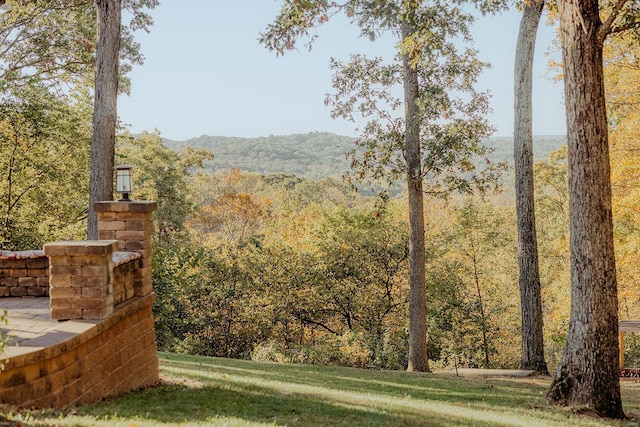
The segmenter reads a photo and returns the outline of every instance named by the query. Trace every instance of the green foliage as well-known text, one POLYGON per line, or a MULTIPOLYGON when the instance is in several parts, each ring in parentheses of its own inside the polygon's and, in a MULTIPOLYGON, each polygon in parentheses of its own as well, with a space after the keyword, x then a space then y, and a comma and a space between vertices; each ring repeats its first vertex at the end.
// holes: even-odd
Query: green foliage
MULTIPOLYGON (((332 116, 354 121, 357 116, 367 121, 356 142, 356 149, 350 152, 353 177, 357 182, 367 178, 394 182, 410 174, 423 179, 428 184, 427 193, 446 195, 453 191, 469 192, 475 187, 484 190, 494 187, 503 165, 485 167, 482 173, 474 174, 473 157, 485 157, 488 153, 481 143, 493 131, 483 116, 489 111, 487 94, 476 91, 473 86, 477 77, 485 65, 476 59, 474 50, 460 50, 455 41, 470 39, 469 29, 474 17, 455 4, 417 1, 403 2, 380 0, 373 2, 353 0, 340 4, 324 1, 293 2, 285 1, 275 21, 267 27, 260 40, 268 49, 280 54, 295 47, 298 38, 309 38, 310 45, 314 39, 309 30, 329 20, 331 16, 343 11, 361 30, 361 35, 374 39, 384 31, 398 35, 403 22, 411 28, 410 34, 399 40, 397 56, 386 61, 381 58, 369 59, 362 55, 353 55, 347 65, 332 59, 334 94, 328 95, 325 102, 332 107, 332 116), (416 92, 408 102, 417 106, 417 112, 406 118, 400 99, 393 95, 403 87, 407 95, 409 89, 401 59, 405 55, 410 59, 410 67, 417 72, 416 92), (419 171, 407 171, 406 147, 407 125, 419 130, 422 162, 419 171)), ((486 10, 502 6, 505 2, 474 2, 486 10)))
POLYGON ((254 291, 251 280, 246 271, 236 260, 241 260, 249 254, 238 249, 224 252, 196 246, 187 241, 176 239, 169 244, 161 243, 154 248, 153 287, 157 297, 154 307, 159 348, 164 350, 225 357, 248 358, 255 343, 266 339, 271 328, 271 317, 253 303, 254 291))
MULTIPOLYGON (((0 333, 0 354, 2 353, 7 343, 7 336, 6 336, 2 333, 0 333)), ((7 310, 3 310, 0 314, 0 324, 2 324, 7 325, 8 321, 7 316, 7 310)), ((3 368, 4 367, 0 366, 0 373, 2 372, 3 368)))
MULTIPOLYGON (((290 363, 296 363, 318 365, 329 365, 346 366, 362 368, 371 368, 372 357, 369 348, 365 345, 365 339, 352 331, 348 331, 343 336, 329 335, 323 335, 317 338, 312 345, 308 344, 289 346, 284 346, 273 341, 268 341, 257 345, 251 355, 251 360, 265 362, 290 363)), ((394 369, 404 369, 403 365, 394 369)))
MULTIPOLYGON (((419 69, 420 97, 417 102, 419 107, 419 116, 414 119, 420 128, 421 170, 416 171, 426 184, 425 191, 430 194, 446 196, 454 191, 469 193, 474 187, 485 191, 494 189, 497 176, 506 166, 501 164, 491 166, 489 158, 490 150, 481 142, 489 136, 491 129, 482 115, 488 111, 487 95, 473 90, 472 81, 484 65, 475 60, 470 51, 460 55, 451 49, 446 51, 443 59, 434 58, 419 69), (485 159, 485 164, 480 173, 475 173, 476 165, 482 165, 477 159, 485 159)), ((369 59, 361 55, 352 55, 348 64, 333 60, 331 67, 335 72, 333 79, 334 94, 327 96, 326 103, 332 106, 332 115, 354 121, 357 114, 369 120, 361 132, 361 137, 355 142, 356 148, 350 151, 352 173, 348 175, 357 182, 368 179, 376 181, 385 180, 390 184, 407 176, 405 153, 405 122, 400 99, 393 96, 394 90, 403 84, 403 69, 395 62, 385 64, 381 58, 369 59)))
POLYGON ((632 334, 626 333, 625 335, 624 358, 624 367, 640 367, 640 337, 638 337, 638 334, 632 334))
POLYGON ((497 190, 499 176, 506 165, 487 166, 477 174, 471 159, 488 153, 481 143, 493 130, 484 116, 489 110, 488 95, 474 90, 475 81, 485 65, 476 59, 476 51, 460 49, 459 40, 470 41, 469 28, 474 16, 460 8, 458 3, 378 0, 374 1, 351 0, 341 4, 323 1, 295 2, 286 1, 275 21, 261 37, 261 42, 279 54, 294 47, 297 37, 309 35, 308 29, 327 21, 331 15, 343 11, 360 29, 362 34, 374 39, 382 32, 389 31, 397 37, 397 49, 393 60, 353 55, 347 65, 332 59, 334 95, 327 95, 325 103, 332 107, 332 116, 354 121, 357 116, 366 122, 354 149, 350 154, 352 172, 349 176, 357 183, 369 178, 377 183, 384 179, 389 184, 403 179, 407 185, 410 237, 409 277, 410 309, 409 334, 411 343, 408 370, 430 372, 426 336, 425 255, 423 198, 425 193, 447 198, 453 192, 469 194, 475 191, 497 190), (392 94, 401 89, 404 95, 402 100, 392 94))
POLYGON ((70 86, 90 80, 94 63, 95 12, 93 2, 70 2, 66 0, 7 0, 0 8, 0 35, 3 42, 0 54, 2 61, 0 68, 0 81, 17 85, 28 85, 35 79, 57 87, 70 86))
MULTIPOLYGON (((68 92, 69 88, 73 89, 91 86, 94 76, 96 33, 96 16, 94 1, 44 0, 8 0, 0 3, 0 38, 3 42, 0 51, 0 90, 7 84, 22 86, 31 84, 38 80, 58 92, 68 92)), ((123 7, 129 12, 130 22, 123 24, 120 58, 120 90, 127 93, 131 84, 127 76, 134 64, 142 64, 143 60, 139 44, 134 41, 134 32, 141 29, 147 31, 154 21, 144 10, 154 8, 159 4, 158 0, 123 0, 123 7)))
POLYGON ((271 318, 262 315, 263 313, 254 303, 254 288, 244 269, 234 260, 246 257, 248 253, 237 250, 220 255, 209 254, 204 265, 202 280, 192 284, 190 293, 192 315, 195 320, 194 327, 187 333, 186 342, 195 354, 214 355, 238 358, 248 358, 254 344, 267 338, 272 326, 271 318))
POLYGON ((158 131, 151 133, 145 132, 134 137, 126 134, 119 137, 116 151, 116 163, 127 163, 135 166, 134 173, 135 177, 134 197, 140 200, 153 200, 158 202, 158 209, 154 214, 157 236, 168 239, 172 234, 183 229, 186 218, 192 212, 195 207, 191 189, 188 183, 191 170, 202 168, 202 162, 213 158, 213 154, 203 149, 195 150, 189 147, 178 154, 164 146, 158 131))
POLYGON ((534 169, 536 188, 536 226, 538 237, 540 272, 544 305, 545 345, 546 357, 552 367, 559 361, 567 333, 570 307, 570 265, 569 242, 569 202, 567 156, 567 148, 563 147, 551 153, 547 161, 539 161, 534 164, 534 169))
POLYGON ((408 250, 405 225, 396 222, 382 204, 371 208, 348 209, 340 208, 323 214, 306 239, 305 247, 298 250, 290 246, 270 247, 263 262, 251 269, 260 272, 256 280, 260 287, 260 293, 268 297, 267 305, 274 309, 278 323, 273 337, 280 336, 286 350, 281 358, 312 363, 328 362, 335 364, 402 369, 403 355, 394 354, 394 349, 402 348, 404 343, 397 343, 398 332, 406 328, 407 283, 406 276, 408 250))
POLYGON ((210 150, 216 153, 216 159, 206 162, 206 167, 213 172, 230 168, 236 168, 250 172, 255 172, 266 175, 282 173, 295 175, 299 177, 316 180, 328 177, 341 177, 348 168, 344 153, 350 149, 353 138, 346 137, 324 132, 313 132, 306 134, 299 134, 253 138, 238 138, 230 137, 202 136, 184 141, 176 141, 164 140, 165 145, 177 151, 189 146, 210 150))
POLYGON ((0 231, 3 247, 13 249, 31 249, 39 247, 48 240, 77 237, 83 228, 80 222, 85 215, 90 141, 89 117, 91 113, 85 102, 63 102, 41 85, 30 85, 14 88, 3 93, 0 109, 0 167, 2 173, 0 184, 0 208, 2 212, 0 231))
POLYGON ((322 274, 327 280, 325 289, 318 289, 330 303, 328 308, 340 317, 344 326, 353 331, 362 330, 371 337, 373 358, 380 350, 383 332, 391 327, 403 327, 405 322, 393 316, 403 312, 408 298, 406 291, 407 262, 409 251, 405 224, 395 222, 382 202, 372 209, 340 209, 324 217, 312 234, 319 260, 322 264, 322 274))
MULTIPOLYGON (((154 271, 154 287, 158 297, 158 328, 162 348, 176 351, 290 362, 346 364, 389 369, 405 369, 407 360, 407 233, 403 199, 366 199, 344 195, 341 184, 332 180, 312 181, 285 174, 262 176, 233 169, 211 175, 205 174, 195 177, 197 210, 187 216, 190 234, 159 245, 154 271), (233 223, 251 224, 239 238, 228 238, 233 223), (205 213, 218 213, 216 221, 208 223, 203 220, 205 213)), ((425 209, 430 221, 427 233, 427 276, 430 353, 437 366, 479 366, 514 367, 518 360, 518 319, 515 234, 512 207, 498 207, 485 202, 459 200, 458 207, 433 201, 425 209)), ((566 324, 562 275, 551 277, 561 271, 552 252, 556 240, 564 238, 562 221, 555 199, 562 197, 561 188, 553 189, 567 177, 561 154, 550 163, 536 164, 539 203, 543 213, 542 233, 550 238, 548 245, 542 245, 546 338, 560 347, 566 324)))
POLYGON ((427 309, 429 332, 429 354, 431 359, 437 361, 439 365, 447 367, 461 366, 470 367, 478 367, 478 362, 482 359, 477 337, 478 328, 473 322, 470 315, 474 310, 473 306, 466 297, 467 293, 457 270, 458 265, 440 257, 435 257, 427 266, 426 284, 429 294, 427 309))
MULTIPOLYGON (((306 182, 283 176, 270 178, 275 188, 266 188, 265 179, 231 170, 221 176, 203 176, 198 179, 200 191, 199 200, 204 203, 190 221, 193 240, 178 240, 157 246, 154 265, 154 289, 158 296, 156 314, 161 348, 202 354, 232 357, 252 357, 315 363, 320 362, 398 368, 402 360, 393 350, 404 346, 396 341, 405 327, 406 284, 404 280, 408 250, 405 228, 383 201, 370 208, 323 207, 312 201, 301 201, 298 185, 306 182), (262 220, 262 227, 245 227, 241 237, 227 238, 225 230, 236 222, 262 220), (285 192, 277 205, 267 201, 258 190, 274 194, 285 192), (292 224, 309 214, 318 216, 308 224, 292 224), (272 209, 262 214, 256 200, 272 209), (292 226, 298 231, 290 235, 286 228, 292 226), (245 200, 237 206, 229 201, 245 200)), ((343 195, 337 191, 335 203, 339 203, 343 195)))
POLYGON ((494 356, 502 358, 500 364, 517 359, 517 349, 513 349, 498 351, 499 342, 505 340, 516 340, 518 331, 517 322, 513 315, 517 310, 517 300, 514 296, 517 292, 517 272, 515 255, 516 247, 513 234, 514 218, 488 204, 477 205, 474 203, 467 203, 455 211, 456 223, 454 227, 455 245, 451 252, 461 270, 459 274, 465 288, 465 297, 471 309, 468 313, 475 329, 475 333, 468 332, 465 337, 469 349, 475 350, 476 354, 482 354, 483 367, 489 367, 494 356))
MULTIPOLYGON (((0 178, 0 238, 2 247, 12 249, 30 249, 41 247, 45 241, 80 238, 86 234, 85 218, 86 214, 92 107, 89 88, 93 86, 95 54, 96 21, 95 2, 62 0, 42 1, 7 0, 0 2, 0 99, 0 168, 3 172, 0 178)), ((132 20, 125 28, 122 49, 122 88, 127 89, 126 72, 133 63, 140 63, 142 58, 132 36, 132 31, 149 28, 151 21, 143 9, 156 6, 158 0, 129 0, 122 3, 128 9, 132 20)))
POLYGON ((430 325, 430 349, 433 358, 443 366, 484 367, 513 366, 517 363, 519 348, 509 345, 518 340, 517 266, 513 218, 512 213, 489 204, 468 200, 459 207, 443 215, 430 240, 431 250, 427 265, 427 288, 429 292, 428 313, 430 325))
POLYGON ((188 297, 192 284, 200 281, 203 274, 199 265, 204 255, 203 250, 194 248, 184 241, 180 246, 175 239, 170 246, 162 242, 153 246, 152 285, 156 298, 153 305, 157 345, 160 350, 179 352, 189 351, 183 345, 184 338, 194 320, 189 311, 190 301, 188 297))

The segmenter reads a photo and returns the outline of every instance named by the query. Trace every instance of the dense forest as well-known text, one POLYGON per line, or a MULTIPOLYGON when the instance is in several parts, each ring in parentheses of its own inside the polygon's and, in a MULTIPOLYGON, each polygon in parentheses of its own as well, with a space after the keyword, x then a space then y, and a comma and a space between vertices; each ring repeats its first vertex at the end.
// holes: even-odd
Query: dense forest
MULTIPOLYGON (((408 234, 405 193, 364 195, 337 177, 311 179, 293 174, 282 167, 273 173, 261 173, 225 166, 210 170, 211 156, 222 162, 223 153, 185 145, 178 152, 166 147, 158 132, 119 138, 118 161, 136 163, 136 197, 158 200, 154 271, 155 308, 158 343, 162 350, 261 360, 333 364, 394 369, 407 368, 408 234)), ((425 199, 429 349, 435 367, 467 366, 518 367, 520 331, 514 197, 506 184, 501 193, 484 196, 454 196, 445 200, 432 197, 425 199)), ((559 362, 569 317, 569 250, 566 146, 561 138, 540 137, 536 150, 549 154, 535 163, 537 220, 544 309, 546 356, 551 369, 559 362)), ((631 251, 634 233, 619 233, 622 318, 634 318, 640 315, 631 251)), ((627 360, 634 364, 640 353, 639 344, 631 336, 627 342, 627 360)), ((617 230, 632 230, 636 221, 616 211, 617 230)), ((511 151, 509 138, 494 138, 502 159, 507 159, 511 151)), ((255 151, 230 144, 226 150, 250 153, 255 151)), ((302 136, 288 136, 283 139, 303 141, 302 136)))
MULTIPOLYGON (((203 169, 184 169, 181 175, 193 193, 194 212, 180 216, 169 213, 182 203, 161 204, 160 214, 182 219, 174 225, 158 218, 165 226, 158 230, 154 271, 158 340, 162 349, 212 355, 268 360, 403 369, 407 363, 407 305, 408 231, 404 196, 362 196, 341 180, 327 177, 316 181, 285 173, 263 174, 225 167, 213 172, 203 169)), ((518 360, 519 321, 514 206, 502 195, 487 199, 458 196, 447 201, 433 198, 427 200, 427 229, 430 353, 437 366, 515 367, 518 360)), ((545 280, 548 354, 551 363, 557 363, 568 317, 568 279, 566 216, 566 149, 556 140, 550 140, 561 146, 536 165, 541 223, 543 276, 545 280)), ((163 147, 157 134, 137 136, 133 141, 140 151, 155 148, 177 159, 195 153, 192 149, 175 153, 163 147)), ((141 187, 151 189, 167 182, 163 177, 152 177, 140 169, 141 187)), ((158 198, 159 192, 151 193, 147 197, 158 198)))

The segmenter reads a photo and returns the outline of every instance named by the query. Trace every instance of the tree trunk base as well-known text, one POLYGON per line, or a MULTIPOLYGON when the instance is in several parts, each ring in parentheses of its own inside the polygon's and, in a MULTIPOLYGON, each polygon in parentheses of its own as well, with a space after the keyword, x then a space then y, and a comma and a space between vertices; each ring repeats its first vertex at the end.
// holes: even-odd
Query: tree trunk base
POLYGON ((531 363, 523 364, 525 363, 521 363, 519 367, 520 370, 531 370, 535 371, 537 375, 546 376, 551 376, 547 366, 545 360, 531 363))
POLYGON ((568 411, 578 414, 601 418, 619 419, 622 420, 627 419, 619 402, 611 402, 599 401, 597 396, 592 396, 586 393, 576 394, 581 388, 580 380, 571 375, 566 369, 561 374, 557 372, 546 396, 546 401, 550 404, 563 407, 568 411))
POLYGON ((432 373, 432 371, 428 366, 425 368, 423 367, 419 368, 411 366, 407 368, 407 372, 417 372, 428 373, 432 373))

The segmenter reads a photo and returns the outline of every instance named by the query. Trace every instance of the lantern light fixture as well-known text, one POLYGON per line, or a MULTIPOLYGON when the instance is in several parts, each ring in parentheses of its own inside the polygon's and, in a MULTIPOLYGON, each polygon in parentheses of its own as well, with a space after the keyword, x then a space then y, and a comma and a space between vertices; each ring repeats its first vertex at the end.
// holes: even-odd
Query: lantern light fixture
POLYGON ((132 165, 124 164, 113 167, 116 172, 116 193, 122 194, 122 198, 118 201, 122 201, 126 202, 130 201, 129 195, 133 190, 133 180, 131 171, 133 167, 132 165))

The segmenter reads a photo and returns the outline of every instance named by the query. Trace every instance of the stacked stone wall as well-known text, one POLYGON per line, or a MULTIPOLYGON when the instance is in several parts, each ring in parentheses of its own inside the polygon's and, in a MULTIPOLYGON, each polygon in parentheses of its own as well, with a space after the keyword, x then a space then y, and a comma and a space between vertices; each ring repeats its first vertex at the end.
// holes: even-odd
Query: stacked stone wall
MULTIPOLYGON (((17 347, 8 346, 0 356, 0 402, 27 407, 59 407, 91 402, 130 390, 154 384, 158 379, 158 364, 152 307, 154 297, 151 284, 151 250, 152 214, 157 206, 155 202, 98 202, 94 207, 98 215, 99 237, 104 240, 74 242, 70 241, 49 243, 44 248, 45 258, 38 258, 34 264, 27 260, 6 260, 9 271, 5 277, 17 277, 29 296, 29 272, 41 274, 35 277, 48 277, 51 317, 60 321, 55 329, 39 337, 23 342, 17 347)), ((0 286, 0 296, 7 292, 11 297, 13 286, 0 286)), ((3 262, 0 253, 0 269, 3 262)))
POLYGON ((49 296, 49 285, 48 272, 49 266, 48 259, 40 249, 39 251, 24 251, 18 252, 0 251, 0 297, 45 296, 49 296))
POLYGON ((136 271, 139 267, 139 259, 135 259, 120 265, 114 265, 113 273, 114 291, 114 307, 134 297, 135 295, 135 281, 136 271))
MULTIPOLYGON (((49 297, 49 260, 42 249, 32 251, 0 251, 0 297, 49 297)), ((114 289, 115 304, 121 303, 135 296, 135 271, 139 266, 140 253, 119 251, 113 253, 114 289)))
POLYGON ((152 292, 152 214, 157 208, 157 202, 98 202, 93 206, 98 216, 98 238, 102 240, 115 240, 119 242, 117 250, 137 252, 141 255, 139 266, 135 273, 135 296, 141 296, 152 292))
POLYGON ((127 391, 155 384, 158 379, 158 364, 152 308, 153 294, 130 302, 103 321, 98 322, 87 331, 63 342, 32 352, 12 356, 2 360, 4 367, 0 375, 0 402, 25 407, 61 407, 92 402, 127 391))

